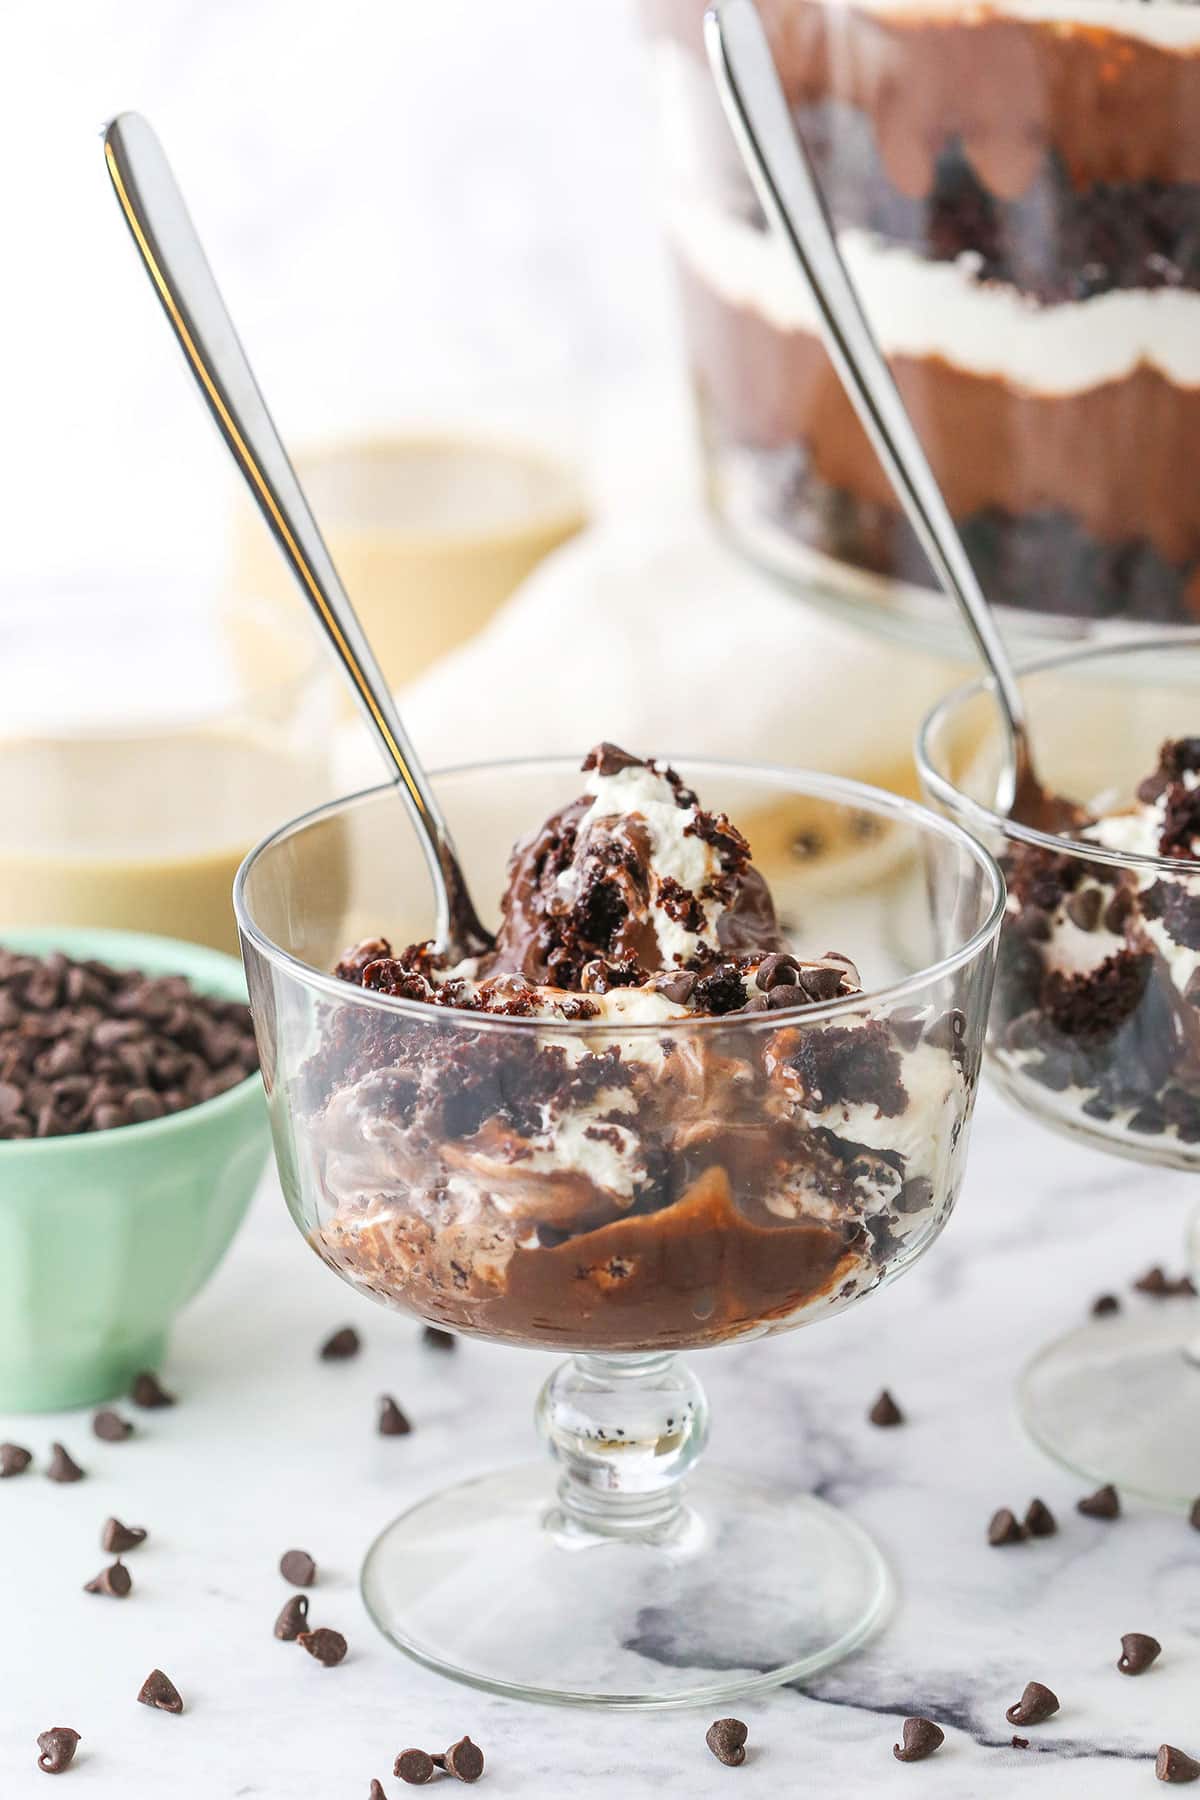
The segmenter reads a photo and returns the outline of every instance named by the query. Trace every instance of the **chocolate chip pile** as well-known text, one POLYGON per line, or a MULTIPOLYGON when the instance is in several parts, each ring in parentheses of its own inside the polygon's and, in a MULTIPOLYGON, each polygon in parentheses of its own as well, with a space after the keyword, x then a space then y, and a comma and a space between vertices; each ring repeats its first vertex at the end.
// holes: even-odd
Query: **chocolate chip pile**
POLYGON ((235 1086, 259 1066, 248 1006, 197 993, 185 976, 149 976, 137 970, 119 970, 97 960, 75 961, 58 952, 41 958, 0 948, 0 1141, 61 1136, 145 1122, 190 1108, 235 1086))

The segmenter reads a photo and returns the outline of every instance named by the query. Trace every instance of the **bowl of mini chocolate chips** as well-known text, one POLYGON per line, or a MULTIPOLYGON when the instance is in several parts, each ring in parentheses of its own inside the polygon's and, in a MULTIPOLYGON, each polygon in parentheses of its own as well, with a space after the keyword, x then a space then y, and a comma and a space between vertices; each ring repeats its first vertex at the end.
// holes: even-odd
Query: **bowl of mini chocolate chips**
POLYGON ((125 1391, 138 1371, 160 1366, 173 1317, 206 1281, 233 1239, 266 1162, 268 1125, 241 965, 211 949, 170 939, 119 932, 60 929, 0 933, 0 1409, 45 1410, 89 1404, 125 1391))

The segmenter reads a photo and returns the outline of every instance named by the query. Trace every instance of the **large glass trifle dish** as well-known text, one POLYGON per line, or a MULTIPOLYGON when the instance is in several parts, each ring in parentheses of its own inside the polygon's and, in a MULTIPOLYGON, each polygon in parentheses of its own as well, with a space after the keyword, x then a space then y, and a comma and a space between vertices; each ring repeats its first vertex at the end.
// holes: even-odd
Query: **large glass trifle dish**
MULTIPOLYGON (((1019 611, 1023 628, 1077 629, 1115 620, 1186 624, 1200 618, 1200 493, 1189 477, 1200 439, 1200 11, 1172 0, 1004 0, 966 7, 953 0, 758 0, 797 129, 811 155, 849 267, 983 586, 993 603, 1019 611)), ((683 319, 714 506, 740 545, 806 590, 929 638, 956 626, 823 348, 814 310, 785 246, 766 227, 721 114, 700 41, 705 0, 643 0, 664 132, 665 218, 679 273, 683 319)))
POLYGON ((537 1418, 559 1466, 558 1489, 540 1463, 469 1482, 420 1504, 384 1529, 365 1561, 364 1592, 373 1617, 397 1644, 440 1670, 503 1692, 620 1706, 684 1704, 769 1685, 825 1665, 858 1644, 885 1613, 890 1585, 881 1556, 856 1524, 820 1500, 696 1467, 708 1435, 705 1394, 677 1351, 743 1342, 833 1315, 912 1264, 944 1226, 962 1179, 1003 890, 992 858, 963 831, 904 800, 833 778, 711 763, 654 763, 601 744, 584 761, 504 764, 454 770, 437 783, 475 894, 501 893, 494 946, 455 966, 435 951, 424 864, 393 788, 370 791, 283 828, 243 865, 236 898, 282 1182, 294 1218, 321 1259, 365 1294, 455 1332, 567 1355, 543 1387, 537 1418), (905 974, 887 949, 899 894, 920 893, 921 968, 905 974))

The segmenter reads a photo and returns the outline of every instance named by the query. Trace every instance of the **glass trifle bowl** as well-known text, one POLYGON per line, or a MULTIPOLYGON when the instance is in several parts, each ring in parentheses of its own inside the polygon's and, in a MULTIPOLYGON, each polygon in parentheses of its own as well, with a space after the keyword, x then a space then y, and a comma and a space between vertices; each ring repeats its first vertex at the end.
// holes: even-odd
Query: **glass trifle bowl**
POLYGON ((577 764, 559 760, 461 767, 435 782, 476 896, 494 894, 515 840, 497 945, 510 942, 534 888, 551 898, 538 943, 559 926, 609 950, 574 968, 555 937, 556 986, 515 974, 441 973, 421 940, 434 923, 424 862, 394 788, 373 789, 284 826, 245 861, 235 895, 282 1184, 293 1217, 318 1255, 362 1293, 455 1332, 565 1355, 542 1389, 536 1419, 559 1466, 557 1487, 540 1461, 436 1493, 385 1527, 366 1557, 362 1589, 372 1617, 395 1644, 439 1671, 493 1690, 536 1699, 627 1707, 691 1704, 761 1688, 817 1670, 857 1646, 886 1613, 891 1584, 880 1552, 854 1522, 819 1499, 697 1466, 709 1431, 705 1393, 677 1352, 761 1337, 838 1313, 908 1267, 941 1232, 961 1182, 1003 903, 1003 885, 991 856, 965 832, 910 802, 843 779, 715 763, 594 765, 582 800, 577 764), (885 951, 898 856, 925 867, 925 960, 916 974, 898 969, 885 951), (624 942, 645 941, 647 922, 630 897, 650 886, 670 910, 653 914, 665 966, 633 983, 624 942), (789 819, 803 821, 806 851, 749 866, 746 839, 778 842, 789 819), (872 887, 844 843, 885 839, 894 853, 872 887), (718 915, 723 954, 685 957, 689 931, 718 915), (714 871, 684 901, 666 866, 714 871), (576 849, 572 874, 554 858, 576 849))
MULTIPOLYGON (((1164 1168, 1200 1171, 1200 739, 1200 631, 1053 654, 1020 673, 1041 780, 1048 790, 1080 808, 1060 835, 1031 829, 998 814, 993 804, 1004 757, 1003 734, 987 682, 966 685, 942 700, 926 721, 917 746, 925 795, 994 850, 1006 877, 1008 893, 988 1035, 989 1069, 1007 1098, 1046 1125, 1102 1150, 1164 1168)), ((1200 1493, 1200 1308, 1185 1277, 1167 1306, 1124 1317, 1102 1315, 1038 1352, 1024 1372, 1019 1397, 1027 1429, 1046 1450, 1075 1471, 1165 1505, 1190 1505, 1200 1493)), ((1189 1261, 1195 1269, 1200 1221, 1189 1234, 1189 1261)))

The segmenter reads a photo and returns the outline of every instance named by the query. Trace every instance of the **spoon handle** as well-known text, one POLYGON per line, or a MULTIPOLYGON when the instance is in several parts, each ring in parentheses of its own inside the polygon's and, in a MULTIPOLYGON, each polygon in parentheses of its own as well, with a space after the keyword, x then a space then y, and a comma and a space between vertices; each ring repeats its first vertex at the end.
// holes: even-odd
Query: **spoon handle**
POLYGON ((808 281, 820 315, 825 346, 941 586, 957 602, 981 656, 993 676, 1009 734, 1016 783, 1028 761, 1023 700, 1005 646, 887 364, 877 344, 839 250, 806 151, 794 127, 762 23, 752 0, 718 0, 705 15, 706 47, 723 106, 765 213, 790 246, 808 281))
POLYGON ((407 802, 422 841, 438 899, 437 939, 446 944, 456 937, 464 949, 481 948, 490 941, 471 909, 444 816, 403 726, 386 681, 341 582, 242 347, 165 154, 149 123, 134 112, 116 117, 104 130, 105 162, 124 217, 171 326, 210 411, 263 516, 319 620, 407 802))

